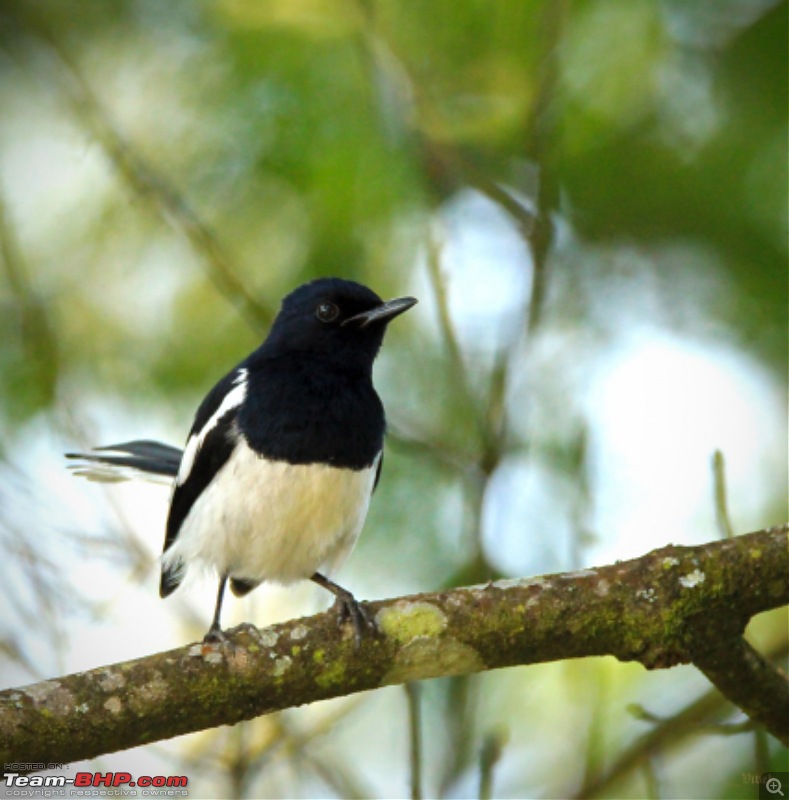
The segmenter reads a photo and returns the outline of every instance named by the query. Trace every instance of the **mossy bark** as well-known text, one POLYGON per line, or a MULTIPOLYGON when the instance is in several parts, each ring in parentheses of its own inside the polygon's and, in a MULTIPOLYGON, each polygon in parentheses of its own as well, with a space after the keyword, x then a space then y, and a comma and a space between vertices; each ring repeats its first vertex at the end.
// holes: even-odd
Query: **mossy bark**
POLYGON ((368 604, 380 628, 356 650, 350 631, 338 631, 334 615, 326 613, 260 630, 248 625, 233 629, 225 646, 196 644, 134 660, 0 692, 0 761, 33 763, 71 762, 223 724, 231 724, 276 710, 407 681, 586 656, 613 655, 624 661, 638 661, 651 670, 694 661, 726 695, 785 743, 789 737, 789 686, 784 676, 743 644, 741 636, 752 615, 789 603, 789 525, 696 547, 666 547, 636 559, 598 568, 521 580, 510 580, 368 604))

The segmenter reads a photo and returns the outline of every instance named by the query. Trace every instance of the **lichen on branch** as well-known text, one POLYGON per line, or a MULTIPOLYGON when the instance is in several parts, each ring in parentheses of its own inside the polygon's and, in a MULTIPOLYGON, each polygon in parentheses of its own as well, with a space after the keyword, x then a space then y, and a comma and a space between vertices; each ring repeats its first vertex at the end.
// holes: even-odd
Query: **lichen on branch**
POLYGON ((380 629, 356 650, 349 630, 338 634, 334 614, 325 613, 259 630, 248 624, 231 631, 227 645, 198 644, 0 692, 0 759, 6 762, 71 762, 223 724, 232 724, 273 711, 397 683, 570 658, 609 655, 653 669, 695 662, 722 692, 782 741, 789 739, 789 686, 786 677, 743 643, 742 635, 751 616, 789 603, 789 524, 695 547, 668 546, 638 558, 598 568, 518 580, 508 580, 367 604, 380 629))

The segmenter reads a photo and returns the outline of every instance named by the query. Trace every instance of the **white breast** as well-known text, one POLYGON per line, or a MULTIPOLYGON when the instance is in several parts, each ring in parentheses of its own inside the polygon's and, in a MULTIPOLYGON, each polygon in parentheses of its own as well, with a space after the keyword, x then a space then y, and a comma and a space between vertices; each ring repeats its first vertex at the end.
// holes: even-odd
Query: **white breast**
POLYGON ((285 583, 308 578, 316 571, 336 569, 354 547, 365 521, 380 456, 371 467, 360 470, 342 469, 320 464, 294 465, 260 458, 241 437, 231 457, 194 504, 183 523, 176 540, 162 557, 165 567, 181 563, 186 566, 197 563, 213 568, 220 574, 253 581, 266 580, 285 583))

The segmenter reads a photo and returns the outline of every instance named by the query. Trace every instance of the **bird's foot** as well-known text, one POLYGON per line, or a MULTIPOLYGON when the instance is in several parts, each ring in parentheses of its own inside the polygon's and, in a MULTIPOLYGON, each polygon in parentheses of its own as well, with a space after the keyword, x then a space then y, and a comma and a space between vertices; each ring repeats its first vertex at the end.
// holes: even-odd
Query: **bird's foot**
POLYGON ((338 627, 343 626, 346 622, 350 622, 353 628, 355 649, 359 649, 363 633, 366 629, 372 632, 377 632, 377 627, 373 618, 362 603, 358 602, 350 592, 327 578, 318 571, 311 576, 311 580, 334 594, 336 599, 333 608, 337 613, 338 627))
POLYGON ((230 642, 230 640, 226 633, 217 625, 212 625, 211 627, 205 635, 203 639, 203 644, 214 644, 225 645, 230 642))
POLYGON ((359 650, 364 632, 377 633, 377 626, 374 619, 363 603, 357 601, 350 592, 345 591, 337 596, 333 608, 337 614, 337 621, 338 627, 343 627, 346 623, 350 623, 353 629, 355 650, 359 650))

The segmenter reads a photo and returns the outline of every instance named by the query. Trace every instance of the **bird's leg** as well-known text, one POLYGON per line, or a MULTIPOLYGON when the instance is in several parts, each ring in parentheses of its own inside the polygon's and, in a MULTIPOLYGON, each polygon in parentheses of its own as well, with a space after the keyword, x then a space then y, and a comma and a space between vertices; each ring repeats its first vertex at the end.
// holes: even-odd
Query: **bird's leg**
POLYGON ((363 631, 365 627, 372 630, 376 629, 375 621, 369 614, 361 603, 356 600, 351 592, 341 587, 320 573, 316 572, 309 578, 314 582, 333 593, 336 598, 334 606, 337 610, 338 618, 338 625, 342 625, 346 621, 350 621, 353 627, 356 650, 360 645, 363 631))
POLYGON ((220 621, 221 611, 225 589, 227 582, 227 575, 223 575, 220 580, 213 619, 210 627, 203 640, 206 643, 222 643, 228 640, 221 628, 220 621))

